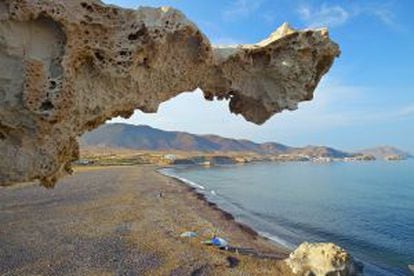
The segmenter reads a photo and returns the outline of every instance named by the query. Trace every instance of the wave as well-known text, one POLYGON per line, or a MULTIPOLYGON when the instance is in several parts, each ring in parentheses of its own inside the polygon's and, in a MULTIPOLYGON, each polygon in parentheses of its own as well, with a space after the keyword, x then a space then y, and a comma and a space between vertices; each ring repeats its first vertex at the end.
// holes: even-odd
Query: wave
POLYGON ((268 239, 276 243, 277 244, 281 245, 289 249, 293 249, 297 247, 296 246, 283 239, 279 237, 266 232, 260 231, 258 231, 259 235, 268 239))
MULTIPOLYGON (((180 176, 176 175, 173 171, 174 170, 169 168, 165 168, 163 169, 159 169, 158 172, 164 175, 178 180, 184 183, 201 190, 205 190, 207 189, 203 186, 199 184, 180 176)), ((294 249, 295 247, 296 246, 281 238, 266 232, 260 231, 256 232, 261 236, 270 240, 280 245, 289 249, 294 249)), ((211 189, 210 193, 215 196, 218 194, 214 191, 216 190, 212 190, 211 189)), ((245 223, 254 229, 256 231, 251 223, 245 223)), ((244 223, 238 219, 236 219, 236 221, 244 223)), ((245 209, 241 207, 243 206, 237 206, 241 208, 239 209, 245 209)), ((227 203, 231 203, 231 200, 230 202, 227 203)))
POLYGON ((169 169, 161 169, 157 171, 164 175, 178 180, 193 187, 201 190, 205 190, 206 188, 203 186, 199 184, 185 178, 179 176, 175 174, 169 169))

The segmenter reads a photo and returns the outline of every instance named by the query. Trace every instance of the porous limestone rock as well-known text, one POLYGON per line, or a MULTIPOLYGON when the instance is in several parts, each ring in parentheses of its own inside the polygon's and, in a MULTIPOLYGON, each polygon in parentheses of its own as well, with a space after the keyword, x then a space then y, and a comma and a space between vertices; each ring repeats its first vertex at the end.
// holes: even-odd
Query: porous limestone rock
POLYGON ((285 261, 295 274, 300 275, 329 276, 335 276, 362 275, 362 265, 353 260, 353 258, 343 249, 332 243, 312 243, 304 242, 294 251, 290 255, 285 261))
POLYGON ((60 176, 71 171, 70 163, 78 157, 78 136, 115 116, 129 117, 136 108, 146 112, 156 112, 159 104, 183 92, 202 88, 206 99, 228 99, 231 113, 242 114, 247 120, 261 124, 278 111, 296 109, 298 102, 312 99, 314 90, 323 75, 328 71, 339 51, 338 45, 330 40, 326 29, 295 31, 285 24, 267 39, 257 44, 214 48, 204 34, 180 12, 171 8, 141 8, 134 10, 110 6, 94 0, 0 0, 0 185, 37 179, 46 187, 52 186, 60 176))

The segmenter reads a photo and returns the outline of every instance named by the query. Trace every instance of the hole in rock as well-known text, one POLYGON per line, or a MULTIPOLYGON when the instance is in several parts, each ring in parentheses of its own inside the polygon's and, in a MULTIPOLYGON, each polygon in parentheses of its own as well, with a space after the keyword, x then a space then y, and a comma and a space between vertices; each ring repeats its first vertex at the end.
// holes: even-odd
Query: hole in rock
POLYGON ((55 81, 50 81, 49 84, 49 89, 53 90, 54 89, 56 88, 57 84, 55 81))
POLYGON ((96 58, 100 61, 104 60, 104 55, 103 57, 102 53, 98 52, 95 52, 94 54, 96 58))
POLYGON ((147 30, 145 26, 143 25, 137 32, 129 34, 128 36, 128 40, 136 40, 140 37, 146 34, 147 32, 147 30))
POLYGON ((43 111, 47 111, 53 109, 54 107, 54 106, 51 102, 50 100, 45 100, 47 101, 44 101, 41 105, 40 109, 43 111))

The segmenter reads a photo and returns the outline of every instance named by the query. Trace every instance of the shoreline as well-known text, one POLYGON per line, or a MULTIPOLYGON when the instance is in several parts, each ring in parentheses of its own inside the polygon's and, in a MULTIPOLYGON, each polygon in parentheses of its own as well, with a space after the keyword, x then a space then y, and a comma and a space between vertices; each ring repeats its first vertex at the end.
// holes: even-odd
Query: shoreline
MULTIPOLYGON (((208 178, 200 178, 198 183, 194 183, 198 186, 204 187, 202 190, 198 189, 191 184, 194 178, 185 179, 186 177, 179 174, 176 175, 174 171, 167 171, 164 173, 159 170, 166 169, 174 169, 176 166, 165 166, 156 171, 159 173, 171 178, 190 188, 190 190, 198 196, 200 200, 204 201, 208 204, 212 204, 215 209, 224 214, 224 216, 229 215, 229 219, 234 221, 235 224, 246 226, 248 231, 252 231, 253 235, 258 236, 279 247, 292 252, 298 248, 296 247, 292 248, 283 244, 283 240, 280 242, 266 236, 266 233, 262 233, 259 228, 257 231, 247 224, 239 221, 229 212, 218 207, 214 200, 218 201, 219 205, 222 201, 213 197, 209 197, 210 193, 211 189, 219 189, 215 184, 212 188, 208 185, 208 178), (212 202, 205 197, 207 197, 214 201, 212 202)), ((375 272, 382 273, 390 273, 390 275, 407 272, 408 269, 414 270, 414 265, 408 268, 408 264, 397 266, 391 266, 386 261, 382 262, 377 260, 373 261, 368 258, 362 258, 370 255, 361 255, 363 256, 354 257, 357 263, 364 265, 365 269, 371 273, 375 272)), ((225 203, 223 206, 227 206, 225 203)), ((228 209, 232 211, 232 208, 228 209)), ((238 214, 237 210, 235 214, 238 214)), ((277 232, 276 234, 276 240, 277 238, 277 232)), ((331 241, 335 243, 337 241, 331 241)))
POLYGON ((0 190, 0 222, 2 226, 0 238, 0 258, 2 262, 0 273, 25 275, 41 274, 112 275, 117 274, 152 275, 294 275, 285 261, 290 252, 264 238, 249 227, 237 222, 231 214, 220 209, 192 188, 175 179, 156 172, 161 166, 147 165, 94 168, 78 168, 72 176, 65 177, 53 190, 44 190, 34 183, 20 186, 6 187, 0 190), (213 246, 205 245, 203 241, 211 239, 215 234, 229 241, 229 250, 221 250, 213 246), (181 232, 194 231, 199 235, 194 238, 181 238, 181 232))
MULTIPOLYGON (((193 193, 197 198, 199 200, 203 202, 209 206, 213 210, 221 213, 226 220, 230 221, 238 226, 240 230, 251 236, 253 238, 260 238, 279 248, 281 250, 285 252, 292 252, 292 249, 262 234, 246 223, 237 220, 234 215, 227 211, 221 208, 215 203, 207 199, 207 197, 202 193, 198 191, 196 187, 177 176, 167 174, 162 172, 163 169, 173 168, 171 167, 159 167, 154 171, 161 175, 169 178, 175 181, 179 182, 179 184, 183 185, 187 188, 189 192, 193 193)), ((204 187, 197 184, 197 186, 204 188, 204 187)))

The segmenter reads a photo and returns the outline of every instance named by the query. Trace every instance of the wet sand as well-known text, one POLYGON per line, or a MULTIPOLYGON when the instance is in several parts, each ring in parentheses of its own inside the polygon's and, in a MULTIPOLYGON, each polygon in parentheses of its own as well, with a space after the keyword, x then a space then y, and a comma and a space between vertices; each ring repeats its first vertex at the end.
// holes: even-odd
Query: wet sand
POLYGON ((72 176, 63 178, 54 190, 47 190, 34 184, 23 184, 11 187, 0 188, 0 275, 213 275, 290 275, 289 270, 280 259, 286 257, 288 252, 259 236, 251 229, 235 222, 231 215, 221 211, 213 204, 208 202, 186 185, 158 173, 155 166, 136 166, 129 167, 81 168, 72 176), (222 250, 201 244, 203 240, 210 238, 213 233, 227 239, 232 246, 253 249, 266 257, 249 256, 222 250), (191 239, 178 237, 183 231, 196 231, 201 236, 191 239))

